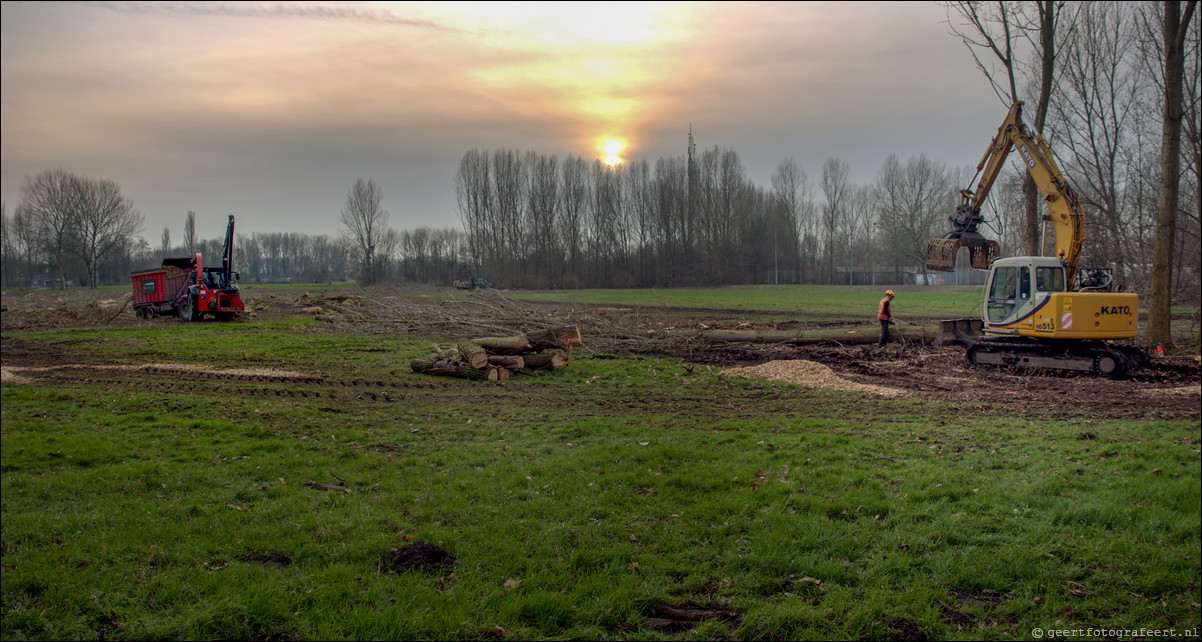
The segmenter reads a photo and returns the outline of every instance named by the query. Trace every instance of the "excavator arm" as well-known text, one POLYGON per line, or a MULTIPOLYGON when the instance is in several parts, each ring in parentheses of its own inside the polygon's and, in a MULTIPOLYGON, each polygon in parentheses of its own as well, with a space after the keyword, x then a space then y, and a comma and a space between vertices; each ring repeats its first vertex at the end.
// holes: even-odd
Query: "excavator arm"
POLYGON ((999 254, 997 242, 984 239, 976 228, 983 220, 980 210, 1012 150, 1017 149, 1049 209, 1044 220, 1052 224, 1055 234, 1057 255, 1065 265, 1067 279, 1071 283, 1077 272, 1085 230, 1080 202, 1075 192, 1065 179, 1043 137, 1026 126, 1021 117, 1023 102, 1017 101, 1013 105, 977 167, 976 188, 961 190, 962 202, 950 219, 953 231, 943 238, 929 241, 927 269, 946 271, 954 270, 955 254, 961 247, 969 247, 972 267, 985 270, 999 254))

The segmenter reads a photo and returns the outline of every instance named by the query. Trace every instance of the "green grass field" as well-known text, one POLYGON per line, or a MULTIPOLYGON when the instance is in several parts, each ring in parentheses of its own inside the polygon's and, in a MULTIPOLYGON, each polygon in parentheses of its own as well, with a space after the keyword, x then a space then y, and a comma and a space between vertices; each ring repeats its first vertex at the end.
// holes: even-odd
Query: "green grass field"
MULTIPOLYGON (((720 377, 669 359, 577 358, 562 372, 489 384, 409 374, 408 359, 428 353, 428 342, 322 332, 308 318, 4 334, 5 354, 41 354, 48 363, 189 364, 226 368, 280 368, 319 377, 316 381, 108 369, 66 370, 0 388, 3 605, 0 639, 915 639, 1029 639, 1033 628, 1195 629, 1202 614, 1199 427, 1195 421, 1042 419, 1042 413, 995 413, 944 404, 720 377), (388 572, 385 555, 417 540, 438 544, 456 559, 435 571, 388 572), (661 605, 712 613, 696 627, 662 625, 661 605), (315 489, 305 483, 345 484, 350 493, 315 489)), ((705 294, 689 292, 676 305, 722 308, 705 294)), ((645 304, 598 294, 597 303, 645 304)))
MULTIPOLYGON (((737 288, 675 289, 581 290, 551 292, 519 293, 514 296, 530 301, 673 308, 692 308, 722 310, 737 310, 833 317, 861 315, 875 319, 876 307, 887 287, 791 286, 750 286, 737 288)), ((909 291, 898 288, 894 304, 900 317, 905 309, 910 315, 951 318, 977 315, 980 307, 981 287, 939 287, 909 291)))

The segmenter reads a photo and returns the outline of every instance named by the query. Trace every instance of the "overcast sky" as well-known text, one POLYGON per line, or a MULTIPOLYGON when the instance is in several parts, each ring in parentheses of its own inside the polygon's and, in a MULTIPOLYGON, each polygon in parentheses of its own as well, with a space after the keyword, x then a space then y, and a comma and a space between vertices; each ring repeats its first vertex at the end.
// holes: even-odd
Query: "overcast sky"
POLYGON ((649 160, 685 153, 690 123, 699 149, 721 147, 738 151, 753 182, 766 187, 779 161, 795 158, 816 184, 824 160, 834 155, 851 164, 853 182, 870 182, 887 155, 931 157, 957 167, 975 166, 1006 113, 961 41, 950 34, 945 9, 932 2, 680 3, 463 2, 447 3, 184 2, 2 3, 2 198, 9 214, 18 202, 21 180, 52 168, 116 181, 147 219, 142 235, 155 246, 165 226, 178 244, 186 211, 196 211, 198 236, 220 237, 227 214, 237 215, 238 232, 285 231, 333 235, 339 232, 338 214, 357 177, 378 181, 393 228, 459 226, 453 181, 459 160, 469 149, 514 149, 603 159, 606 140, 624 141, 620 158, 649 160))

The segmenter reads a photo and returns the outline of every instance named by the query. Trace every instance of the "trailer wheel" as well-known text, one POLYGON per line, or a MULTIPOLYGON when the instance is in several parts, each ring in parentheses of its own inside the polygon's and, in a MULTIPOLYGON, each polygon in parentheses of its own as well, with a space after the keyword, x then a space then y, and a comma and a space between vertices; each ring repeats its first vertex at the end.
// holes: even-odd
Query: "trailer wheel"
POLYGON ((185 296, 183 302, 179 305, 178 310, 179 318, 185 322, 190 322, 196 320, 195 315, 194 317, 195 304, 191 296, 185 296))

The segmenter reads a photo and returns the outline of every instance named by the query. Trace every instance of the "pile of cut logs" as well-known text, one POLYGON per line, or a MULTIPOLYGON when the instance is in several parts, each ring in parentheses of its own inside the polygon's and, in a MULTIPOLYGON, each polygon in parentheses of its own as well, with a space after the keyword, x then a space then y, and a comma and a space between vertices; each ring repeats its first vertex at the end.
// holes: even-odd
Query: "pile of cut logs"
POLYGON ((554 370, 566 367, 571 349, 583 345, 578 326, 568 326, 533 331, 510 337, 484 337, 459 340, 453 348, 445 349, 435 344, 435 352, 423 359, 411 360, 411 369, 417 373, 493 381, 505 380, 518 372, 531 373, 538 370, 554 370))

